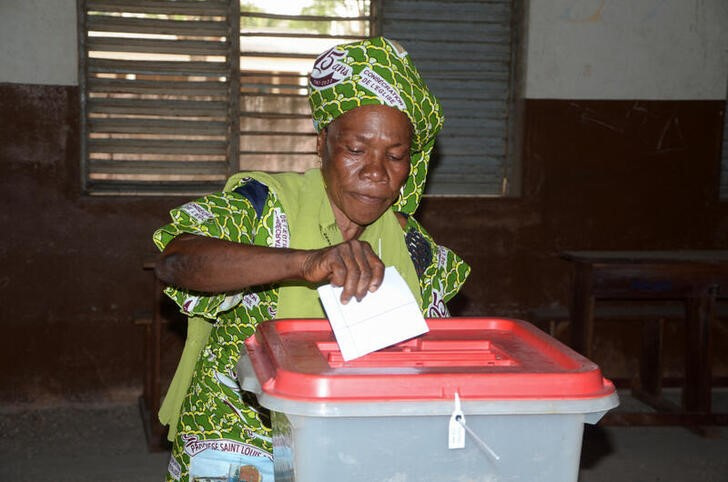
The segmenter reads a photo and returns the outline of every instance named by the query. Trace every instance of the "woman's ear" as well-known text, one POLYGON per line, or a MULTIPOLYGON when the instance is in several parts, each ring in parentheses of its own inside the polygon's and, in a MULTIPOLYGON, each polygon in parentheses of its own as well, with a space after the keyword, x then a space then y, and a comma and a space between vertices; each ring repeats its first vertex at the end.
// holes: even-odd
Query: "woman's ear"
POLYGON ((316 148, 316 152, 320 159, 323 159, 323 155, 326 147, 327 128, 323 128, 317 135, 316 148))

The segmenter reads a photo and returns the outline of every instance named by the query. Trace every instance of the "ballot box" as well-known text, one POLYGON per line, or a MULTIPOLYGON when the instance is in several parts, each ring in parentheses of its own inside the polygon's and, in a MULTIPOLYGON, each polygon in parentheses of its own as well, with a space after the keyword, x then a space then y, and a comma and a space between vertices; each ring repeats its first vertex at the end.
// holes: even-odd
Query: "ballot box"
POLYGON ((276 481, 318 482, 323 481, 497 481, 502 480, 577 481, 584 422, 594 424, 619 401, 613 384, 602 376, 598 366, 526 322, 499 318, 427 319, 428 333, 350 361, 344 361, 327 320, 276 320, 263 323, 246 342, 236 373, 242 388, 255 394, 260 404, 271 411, 275 473, 276 481))

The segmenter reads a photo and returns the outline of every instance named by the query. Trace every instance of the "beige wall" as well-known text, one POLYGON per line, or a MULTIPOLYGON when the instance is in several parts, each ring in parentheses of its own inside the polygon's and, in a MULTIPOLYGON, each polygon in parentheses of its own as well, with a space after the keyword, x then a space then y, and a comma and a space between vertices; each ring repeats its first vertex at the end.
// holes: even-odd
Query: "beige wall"
MULTIPOLYGON (((728 0, 528 0, 528 20, 525 94, 528 98, 696 100, 725 98, 728 70, 728 0)), ((59 85, 78 85, 77 67, 76 0, 1 0, 0 9, 0 82, 59 85)))
POLYGON ((78 85, 77 65, 76 0, 0 0, 0 82, 11 83, 61 85, 78 85))
POLYGON ((728 75, 728 0, 529 0, 529 16, 526 93, 527 98, 580 99, 725 100, 728 75))

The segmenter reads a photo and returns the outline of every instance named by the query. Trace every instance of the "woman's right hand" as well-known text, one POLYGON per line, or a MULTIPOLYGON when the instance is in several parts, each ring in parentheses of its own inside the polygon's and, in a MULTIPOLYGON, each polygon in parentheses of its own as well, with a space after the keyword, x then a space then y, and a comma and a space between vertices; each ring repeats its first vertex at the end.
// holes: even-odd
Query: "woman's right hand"
POLYGON ((353 296, 359 301, 369 292, 373 292, 381 285, 385 267, 382 261, 374 252, 371 246, 366 242, 353 239, 334 246, 312 251, 309 252, 304 261, 302 271, 303 278, 308 282, 317 283, 328 281, 334 285, 343 287, 341 298, 342 303, 347 303, 353 296))
POLYGON ((368 243, 354 239, 334 246, 313 250, 301 250, 250 245, 190 234, 182 234, 169 243, 157 261, 156 272, 159 279, 175 287, 208 293, 236 292, 251 286, 258 286, 288 280, 303 280, 313 283, 329 282, 344 288, 341 299, 345 304, 353 297, 360 301, 368 292, 374 291, 381 285, 384 273, 384 264, 375 254, 368 243))

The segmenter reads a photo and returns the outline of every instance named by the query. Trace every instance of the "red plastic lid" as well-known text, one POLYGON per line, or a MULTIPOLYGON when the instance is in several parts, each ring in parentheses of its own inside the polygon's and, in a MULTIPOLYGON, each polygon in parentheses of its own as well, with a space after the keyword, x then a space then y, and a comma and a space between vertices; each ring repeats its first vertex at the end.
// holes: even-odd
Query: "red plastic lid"
POLYGON ((519 320, 488 318, 446 318, 426 320, 431 331, 421 336, 348 362, 344 361, 327 320, 273 320, 259 325, 255 334, 245 342, 249 358, 264 393, 280 398, 304 401, 356 402, 422 400, 450 400, 456 392, 466 399, 501 400, 524 399, 579 399, 603 397, 615 391, 612 383, 603 378, 598 366, 528 323, 519 320))

